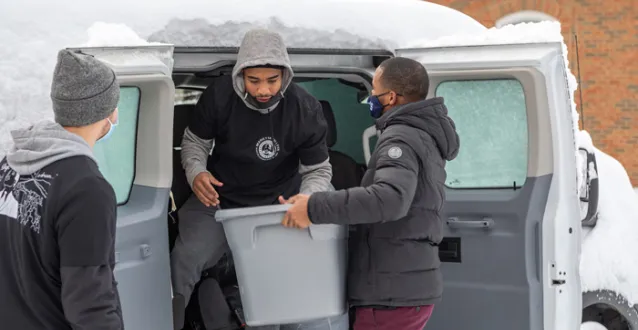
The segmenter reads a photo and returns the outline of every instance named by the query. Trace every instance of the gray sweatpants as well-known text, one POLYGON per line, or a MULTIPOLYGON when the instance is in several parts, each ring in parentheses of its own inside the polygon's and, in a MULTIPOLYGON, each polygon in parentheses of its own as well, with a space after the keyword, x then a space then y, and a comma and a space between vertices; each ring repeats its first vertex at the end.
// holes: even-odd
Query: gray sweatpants
MULTIPOLYGON (((171 276, 174 296, 181 295, 187 305, 195 286, 199 281, 203 270, 214 266, 226 252, 230 251, 222 225, 215 220, 216 207, 207 207, 193 194, 186 202, 179 211, 179 233, 171 254, 171 276)), ((312 321, 301 324, 277 325, 258 327, 251 329, 272 330, 291 330, 295 329, 320 330, 347 330, 349 325, 347 313, 345 315, 337 317, 312 321)), ((202 309, 207 307, 201 305, 202 309)))

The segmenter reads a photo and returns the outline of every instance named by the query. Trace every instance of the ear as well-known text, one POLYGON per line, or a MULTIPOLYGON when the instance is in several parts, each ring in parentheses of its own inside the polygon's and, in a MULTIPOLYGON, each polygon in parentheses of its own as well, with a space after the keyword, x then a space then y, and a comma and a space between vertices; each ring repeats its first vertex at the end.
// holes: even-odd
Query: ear
POLYGON ((118 122, 119 110, 117 107, 111 114, 108 118, 112 123, 116 123, 118 122))
POLYGON ((389 103, 390 105, 394 105, 398 104, 398 94, 395 92, 394 91, 390 91, 389 97, 390 95, 389 103))

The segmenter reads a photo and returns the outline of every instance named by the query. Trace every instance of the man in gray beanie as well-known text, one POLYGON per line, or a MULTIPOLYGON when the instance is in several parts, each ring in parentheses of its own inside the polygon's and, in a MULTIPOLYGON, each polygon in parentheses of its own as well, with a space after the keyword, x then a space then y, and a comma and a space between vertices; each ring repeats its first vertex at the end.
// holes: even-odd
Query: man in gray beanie
POLYGON ((0 313, 0 324, 9 329, 124 329, 120 301, 113 273, 116 223, 116 197, 113 189, 101 174, 92 152, 94 144, 109 137, 117 121, 117 105, 119 101, 119 87, 114 71, 107 65, 89 55, 63 50, 58 53, 51 91, 55 121, 43 121, 27 128, 11 132, 14 145, 5 158, 0 161, 0 284, 4 306, 0 313))

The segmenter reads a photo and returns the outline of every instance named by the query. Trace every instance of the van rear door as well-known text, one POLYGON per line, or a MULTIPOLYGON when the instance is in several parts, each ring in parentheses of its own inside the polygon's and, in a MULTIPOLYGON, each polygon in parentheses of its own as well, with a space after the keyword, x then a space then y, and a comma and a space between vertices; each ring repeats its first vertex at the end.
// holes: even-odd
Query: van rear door
POLYGON ((576 329, 580 326, 581 298, 578 262, 580 247, 580 220, 576 178, 574 126, 561 43, 548 43, 397 50, 397 55, 414 59, 424 64, 430 75, 430 97, 443 97, 460 135, 461 148, 458 157, 447 165, 447 199, 444 221, 445 239, 439 248, 445 285, 442 302, 436 306, 428 328, 447 330, 469 329, 484 330, 529 329, 576 329))
POLYGON ((167 213, 172 174, 171 148, 172 140, 174 86, 171 76, 173 63, 173 46, 162 46, 81 48, 82 52, 93 55, 111 65, 114 69, 121 87, 121 95, 119 105, 119 123, 110 139, 97 145, 94 150, 101 172, 115 189, 118 205, 117 214, 116 261, 115 276, 121 301, 125 329, 147 329, 172 330, 171 286, 167 224, 167 213))

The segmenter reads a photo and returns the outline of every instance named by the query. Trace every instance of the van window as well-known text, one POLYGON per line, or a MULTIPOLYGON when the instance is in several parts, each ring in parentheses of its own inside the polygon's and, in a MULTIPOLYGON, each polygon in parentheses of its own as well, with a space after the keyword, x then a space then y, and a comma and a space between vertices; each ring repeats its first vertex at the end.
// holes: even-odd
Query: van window
POLYGON ((105 178, 112 186, 115 192, 118 205, 125 204, 128 199, 133 184, 135 171, 135 155, 137 128, 138 115, 140 99, 140 90, 136 87, 121 87, 120 98, 118 105, 118 126, 114 127, 114 131, 109 139, 95 144, 94 153, 97 159, 100 171, 105 178))
POLYGON ((515 79, 500 79, 496 80, 479 80, 445 81, 437 86, 435 94, 444 98, 450 116, 455 122, 460 139, 460 151, 458 157, 447 164, 447 185, 452 188, 488 188, 521 187, 525 182, 527 175, 528 136, 525 97, 521 83, 515 79))

